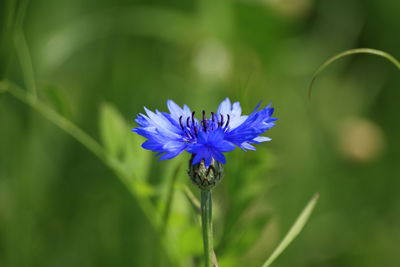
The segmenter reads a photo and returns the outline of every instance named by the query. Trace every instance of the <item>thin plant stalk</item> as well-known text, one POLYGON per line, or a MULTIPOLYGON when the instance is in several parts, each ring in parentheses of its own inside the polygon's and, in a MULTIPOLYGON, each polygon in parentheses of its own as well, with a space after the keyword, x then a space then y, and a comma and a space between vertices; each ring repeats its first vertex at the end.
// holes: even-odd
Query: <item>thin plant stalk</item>
POLYGON ((214 256, 213 247, 213 239, 212 216, 212 190, 201 190, 201 213, 202 227, 203 237, 204 251, 204 255, 205 267, 213 267, 213 260, 214 256))

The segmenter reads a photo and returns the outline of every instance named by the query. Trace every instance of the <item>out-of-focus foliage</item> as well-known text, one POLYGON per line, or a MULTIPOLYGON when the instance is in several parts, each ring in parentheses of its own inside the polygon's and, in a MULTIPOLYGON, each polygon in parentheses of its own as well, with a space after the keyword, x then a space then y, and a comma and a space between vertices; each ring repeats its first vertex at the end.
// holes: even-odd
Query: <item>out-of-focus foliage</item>
POLYGON ((221 266, 260 266, 277 245, 313 192, 320 192, 321 198, 317 210, 300 236, 273 265, 276 266, 398 266, 400 235, 400 186, 398 105, 400 80, 397 70, 380 58, 358 55, 337 62, 324 72, 315 83, 312 101, 307 100, 307 86, 315 70, 324 60, 343 50, 358 47, 374 47, 399 57, 400 53, 400 2, 389 0, 274 0, 198 1, 56 0, 5 0, 0 2, 0 260, 0 266, 198 266, 201 262, 202 246, 199 220, 185 194, 185 187, 197 192, 186 176, 187 154, 168 162, 158 162, 139 146, 141 139, 128 130, 135 126, 133 119, 144 107, 163 110, 167 99, 188 104, 196 110, 212 110, 226 96, 242 102, 245 113, 249 113, 260 100, 273 102, 279 122, 268 134, 274 141, 258 146, 258 152, 235 151, 229 155, 224 180, 214 191, 216 251, 221 266), (76 124, 104 148, 105 158, 98 157, 39 113, 3 90, 6 81, 12 81, 42 103, 76 124))

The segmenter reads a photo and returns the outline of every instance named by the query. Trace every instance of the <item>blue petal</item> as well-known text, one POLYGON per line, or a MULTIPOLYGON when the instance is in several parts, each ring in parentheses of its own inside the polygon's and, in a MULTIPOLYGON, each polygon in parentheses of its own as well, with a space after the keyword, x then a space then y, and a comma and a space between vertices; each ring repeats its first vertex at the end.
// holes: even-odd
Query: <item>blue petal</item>
POLYGON ((149 126, 148 117, 143 114, 139 114, 135 120, 135 121, 138 125, 142 127, 146 127, 149 126))
POLYGON ((193 165, 199 164, 203 158, 203 155, 201 154, 196 154, 193 159, 192 164, 193 165))
POLYGON ((208 141, 212 143, 217 142, 223 140, 224 136, 224 132, 221 128, 217 128, 216 130, 209 132, 208 137, 208 141))
POLYGON ((192 164, 197 164, 203 160, 204 160, 206 166, 209 166, 211 164, 213 157, 217 161, 223 163, 227 162, 222 152, 227 152, 235 149, 235 146, 231 143, 225 140, 224 139, 224 132, 220 127, 215 130, 210 132, 200 132, 198 136, 197 143, 188 145, 186 149, 189 153, 195 154, 192 164))
POLYGON ((213 146, 219 151, 224 152, 228 152, 234 150, 236 147, 230 142, 226 141, 222 141, 218 143, 213 144, 215 145, 213 146))
POLYGON ((208 142, 208 137, 207 133, 206 133, 202 131, 198 133, 198 136, 197 143, 204 144, 208 142))
POLYGON ((162 148, 162 144, 159 143, 154 141, 155 140, 149 140, 145 141, 142 145, 142 147, 149 150, 155 151, 159 152, 157 151, 163 152, 162 148))
POLYGON ((170 153, 175 153, 180 154, 186 148, 187 144, 183 142, 175 141, 171 141, 169 142, 168 142, 162 146, 162 149, 170 153))
POLYGON ((242 111, 241 107, 239 102, 234 102, 232 106, 232 110, 231 112, 233 116, 240 116, 242 111))
POLYGON ((252 145, 246 142, 244 142, 240 145, 240 149, 241 148, 246 151, 247 150, 256 150, 256 148, 252 145))
POLYGON ((231 103, 229 99, 230 98, 224 98, 226 99, 222 101, 218 108, 217 113, 218 115, 223 114, 221 115, 226 115, 231 113, 231 103))
MULTIPOLYGON (((132 131, 149 139, 141 145, 143 148, 157 152, 161 155, 160 159, 167 159, 172 158, 184 151, 187 145, 184 139, 183 134, 184 134, 180 126, 175 124, 162 113, 157 110, 154 112, 144 107, 147 115, 141 114, 137 115, 136 121, 140 127, 135 127, 132 131)), ((184 110, 180 109, 183 113, 184 110)))
POLYGON ((263 142, 270 141, 272 140, 272 139, 268 137, 263 136, 259 136, 255 138, 252 140, 259 143, 263 142))
POLYGON ((230 118, 229 129, 233 129, 237 127, 241 124, 246 120, 247 116, 241 116, 241 114, 242 110, 239 102, 234 102, 233 105, 231 103, 228 97, 225 100, 221 102, 217 111, 217 115, 218 117, 222 115, 225 117, 229 115, 230 118))
POLYGON ((191 116, 191 112, 189 108, 185 105, 183 109, 173 101, 172 100, 168 100, 167 103, 168 108, 170 112, 170 116, 176 121, 179 121, 179 118, 182 116, 184 119, 191 116))
POLYGON ((204 155, 204 159, 205 165, 207 168, 211 165, 212 161, 212 155, 209 153, 208 153, 204 155))
POLYGON ((274 121, 277 119, 269 117, 273 114, 273 108, 267 107, 261 110, 257 111, 258 104, 256 108, 247 118, 243 123, 236 128, 226 133, 225 139, 241 147, 241 144, 245 142, 249 142, 256 138, 261 134, 275 125, 274 121))
POLYGON ((161 160, 171 159, 175 157, 181 153, 183 151, 176 151, 174 152, 166 153, 159 158, 161 160))
POLYGON ((224 155, 222 155, 224 154, 218 151, 214 151, 213 154, 213 158, 217 161, 223 164, 227 163, 226 162, 226 159, 224 155))

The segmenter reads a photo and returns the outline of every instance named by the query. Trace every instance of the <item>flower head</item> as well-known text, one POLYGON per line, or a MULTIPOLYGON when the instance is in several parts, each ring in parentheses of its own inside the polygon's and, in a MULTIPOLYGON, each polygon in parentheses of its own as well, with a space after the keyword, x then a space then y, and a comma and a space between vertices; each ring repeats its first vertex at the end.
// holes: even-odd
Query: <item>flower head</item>
POLYGON ((259 110, 261 104, 258 104, 251 114, 247 116, 241 114, 242 110, 239 102, 231 103, 228 97, 219 106, 217 112, 211 112, 208 116, 204 110, 199 121, 195 116, 195 112, 185 105, 182 108, 170 99, 167 102, 169 113, 157 111, 153 112, 145 108, 146 114, 139 114, 135 120, 139 126, 131 130, 147 138, 141 147, 157 152, 161 160, 173 158, 185 150, 193 155, 192 162, 193 165, 200 163, 204 159, 204 165, 209 166, 213 159, 218 162, 225 164, 226 160, 223 153, 231 151, 238 147, 244 150, 255 150, 254 144, 272 140, 270 138, 260 135, 275 125, 276 118, 271 117, 273 113, 274 109, 269 105, 259 110))

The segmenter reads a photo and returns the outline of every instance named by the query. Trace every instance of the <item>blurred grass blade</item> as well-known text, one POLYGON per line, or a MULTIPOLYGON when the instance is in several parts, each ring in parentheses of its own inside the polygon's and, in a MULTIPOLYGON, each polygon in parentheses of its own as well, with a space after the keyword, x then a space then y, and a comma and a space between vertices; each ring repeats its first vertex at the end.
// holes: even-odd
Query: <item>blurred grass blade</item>
POLYGON ((171 208, 173 200, 175 189, 176 182, 179 175, 179 172, 181 168, 181 164, 178 164, 174 169, 168 188, 166 199, 161 200, 164 202, 165 200, 165 207, 162 213, 161 229, 161 233, 164 234, 166 230, 168 222, 171 212, 171 208))
POLYGON ((313 75, 310 84, 309 83, 308 94, 309 98, 311 97, 313 85, 318 75, 327 67, 331 64, 340 59, 347 56, 357 54, 370 54, 382 57, 386 59, 392 63, 400 70, 400 62, 394 57, 388 53, 384 52, 384 51, 368 48, 356 48, 358 49, 353 49, 347 50, 336 55, 332 57, 323 63, 316 71, 313 75))
POLYGON ((197 215, 200 215, 200 202, 193 193, 187 186, 184 186, 183 191, 185 195, 185 196, 188 200, 193 208, 197 215))
POLYGON ((286 235, 276 248, 271 255, 262 266, 263 267, 267 267, 271 265, 278 257, 299 234, 307 222, 311 214, 312 213, 319 198, 319 194, 318 193, 313 196, 313 197, 308 203, 294 223, 286 235))

